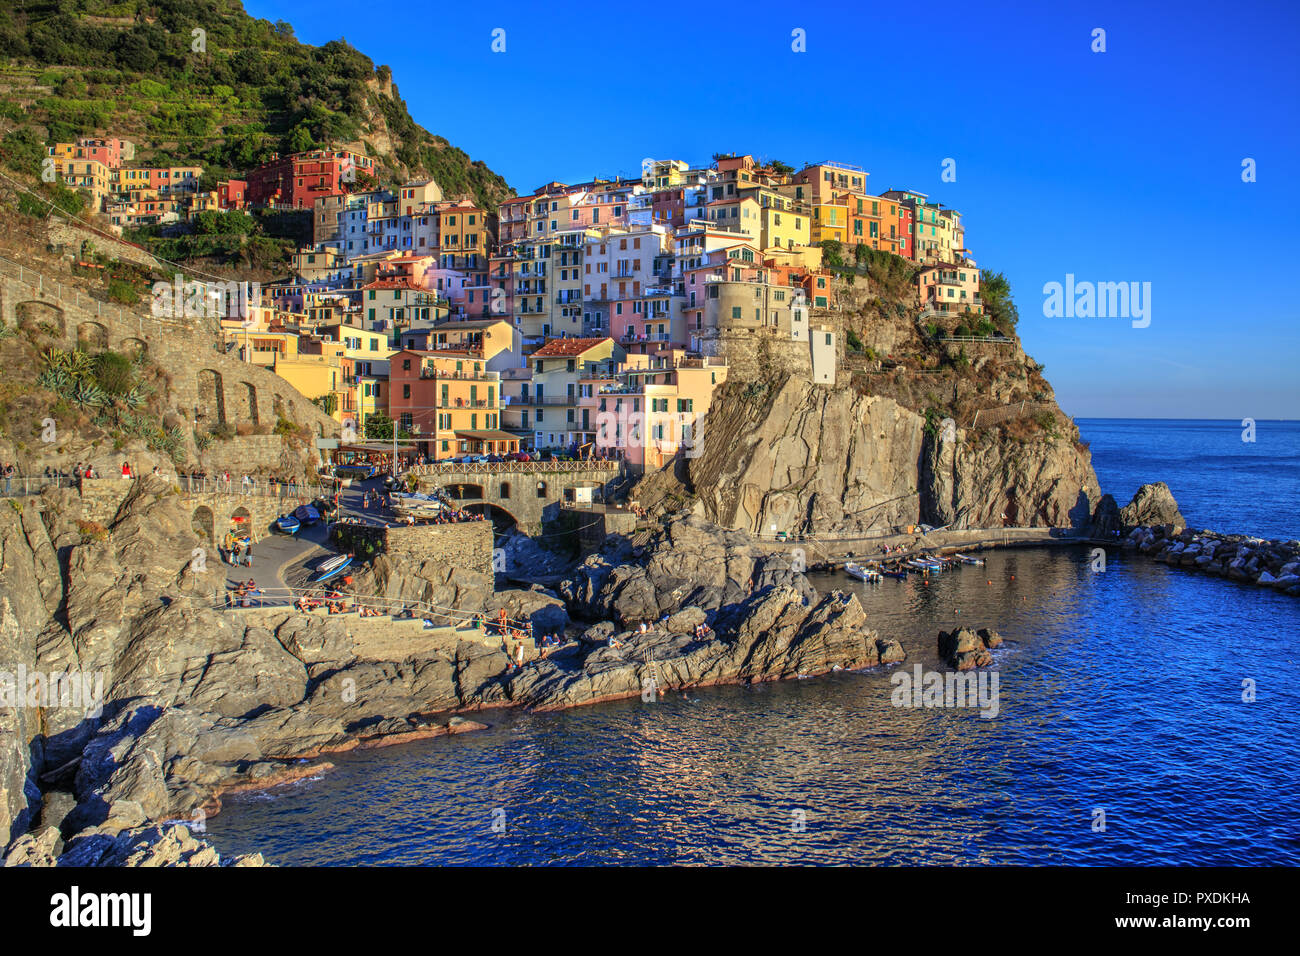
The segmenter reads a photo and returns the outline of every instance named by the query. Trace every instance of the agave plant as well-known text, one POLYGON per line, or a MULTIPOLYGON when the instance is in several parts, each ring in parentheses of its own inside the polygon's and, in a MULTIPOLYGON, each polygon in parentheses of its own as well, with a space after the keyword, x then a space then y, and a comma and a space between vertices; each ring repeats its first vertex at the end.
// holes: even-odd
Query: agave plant
POLYGON ((58 347, 51 347, 42 353, 42 359, 47 370, 57 371, 61 370, 67 372, 71 371, 71 360, 68 352, 58 347))
POLYGON ((66 395, 70 390, 72 383, 72 379, 68 372, 61 368, 47 367, 37 377, 37 385, 61 395, 66 395))
POLYGON ((101 408, 107 403, 107 396, 98 386, 91 382, 78 381, 74 387, 71 396, 72 400, 82 407, 91 408, 101 408))
POLYGON ((123 401, 129 409, 134 410, 140 408, 145 402, 152 390, 150 386, 144 383, 137 383, 130 388, 122 397, 123 401))
POLYGON ((76 377, 81 378, 89 375, 93 370, 93 358, 82 349, 78 348, 67 353, 71 372, 76 377))

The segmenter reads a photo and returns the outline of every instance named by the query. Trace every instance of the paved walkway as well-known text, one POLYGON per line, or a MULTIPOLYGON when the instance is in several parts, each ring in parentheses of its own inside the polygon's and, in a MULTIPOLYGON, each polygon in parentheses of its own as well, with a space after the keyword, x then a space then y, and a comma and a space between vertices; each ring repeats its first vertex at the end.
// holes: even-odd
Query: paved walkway
POLYGON ((227 573, 226 580, 227 588, 252 579, 260 589, 286 588, 285 572, 293 577, 292 568, 307 563, 313 565, 327 554, 336 552, 327 546, 324 521, 293 535, 271 533, 253 544, 253 567, 226 565, 227 573))

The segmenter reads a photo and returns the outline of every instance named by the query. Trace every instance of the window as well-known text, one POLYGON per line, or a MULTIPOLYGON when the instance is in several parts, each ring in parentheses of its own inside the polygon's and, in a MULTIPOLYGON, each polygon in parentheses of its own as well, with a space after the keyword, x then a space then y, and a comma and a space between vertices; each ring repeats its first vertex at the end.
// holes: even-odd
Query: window
POLYGON ((732 319, 742 319, 742 307, 737 306, 732 308, 732 319))
POLYGON ((511 487, 509 482, 502 482, 499 487, 498 496, 501 499, 510 499, 511 487))
POLYGON ((403 384, 403 399, 411 399, 411 388, 409 384, 403 384))

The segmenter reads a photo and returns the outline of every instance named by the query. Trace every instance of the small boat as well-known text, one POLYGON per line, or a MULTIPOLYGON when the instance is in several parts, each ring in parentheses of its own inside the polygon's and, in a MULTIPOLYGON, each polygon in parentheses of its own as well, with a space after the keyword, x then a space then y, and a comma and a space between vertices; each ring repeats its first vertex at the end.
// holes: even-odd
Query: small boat
POLYGON ((302 505, 293 511, 293 517, 297 518, 302 526, 309 526, 319 522, 321 516, 317 508, 311 505, 302 505))
POLYGON ((352 554, 340 554, 328 559, 317 567, 315 575, 309 579, 309 583, 320 583, 333 577, 348 567, 353 562, 352 554))
POLYGON ((295 534, 300 530, 301 524, 300 519, 290 513, 279 517, 275 523, 275 528, 282 533, 291 535, 295 534))
POLYGON ((907 576, 906 571, 893 568, 882 568, 880 574, 887 577, 906 580, 907 576))
POLYGON ((963 564, 975 566, 981 566, 985 564, 985 560, 959 553, 954 555, 954 558, 963 564))
POLYGON ((847 562, 844 567, 844 571, 851 576, 864 581, 876 581, 880 580, 880 572, 876 569, 858 564, 854 562, 847 562))
POLYGON ((937 566, 916 557, 905 562, 905 566, 921 573, 928 573, 940 570, 937 566))

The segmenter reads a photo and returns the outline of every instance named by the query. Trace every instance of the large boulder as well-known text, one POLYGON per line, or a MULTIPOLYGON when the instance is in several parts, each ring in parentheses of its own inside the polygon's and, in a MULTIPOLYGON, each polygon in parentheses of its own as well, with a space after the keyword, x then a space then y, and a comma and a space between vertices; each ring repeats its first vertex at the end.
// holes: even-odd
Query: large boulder
POLYGON ((1155 482, 1142 485, 1129 503, 1121 511, 1119 517, 1121 523, 1126 530, 1136 527, 1161 527, 1166 529, 1169 534, 1180 534, 1186 527, 1186 523, 1168 486, 1163 482, 1155 482))

